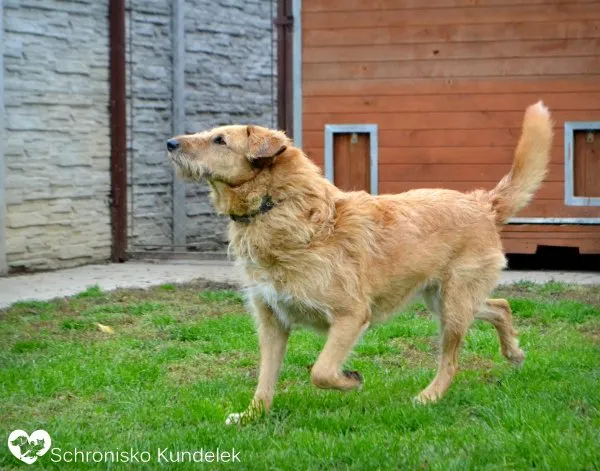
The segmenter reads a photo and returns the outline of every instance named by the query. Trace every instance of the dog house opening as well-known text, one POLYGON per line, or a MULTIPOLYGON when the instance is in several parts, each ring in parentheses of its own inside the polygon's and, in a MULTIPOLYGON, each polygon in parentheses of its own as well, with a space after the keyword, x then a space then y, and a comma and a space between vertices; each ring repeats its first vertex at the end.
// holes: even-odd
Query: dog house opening
POLYGON ((325 125, 325 176, 343 191, 356 191, 363 190, 376 195, 378 191, 378 172, 377 125, 325 125))

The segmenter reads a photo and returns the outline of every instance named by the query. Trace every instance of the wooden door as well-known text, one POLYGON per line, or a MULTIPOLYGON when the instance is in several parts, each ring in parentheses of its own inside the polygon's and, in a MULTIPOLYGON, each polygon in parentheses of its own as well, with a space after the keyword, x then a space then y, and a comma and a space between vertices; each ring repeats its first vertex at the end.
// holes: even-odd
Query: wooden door
POLYGON ((600 197, 600 131, 596 130, 588 131, 575 131, 574 136, 574 192, 575 196, 588 197, 600 197))
POLYGON ((370 188, 370 135, 367 133, 336 133, 333 138, 334 182, 337 187, 345 191, 356 191, 363 190, 369 192, 370 188))

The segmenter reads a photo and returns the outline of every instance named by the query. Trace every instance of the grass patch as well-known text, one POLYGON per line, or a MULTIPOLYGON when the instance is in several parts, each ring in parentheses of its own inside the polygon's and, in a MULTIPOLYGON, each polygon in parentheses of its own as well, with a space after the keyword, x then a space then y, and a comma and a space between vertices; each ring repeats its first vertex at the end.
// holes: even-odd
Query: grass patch
POLYGON ((163 284, 158 287, 159 290, 167 291, 172 292, 176 290, 176 285, 174 284, 163 284))
MULTIPOLYGON (((164 285, 148 290, 121 290, 107 294, 94 286, 72 299, 19 303, 0 313, 0 428, 4 438, 14 429, 49 431, 53 446, 65 450, 150 450, 154 461, 140 469, 154 468, 157 447, 174 450, 225 449, 240 451, 241 469, 531 469, 596 469, 600 459, 600 288, 549 283, 541 286, 523 283, 499 289, 496 295, 509 297, 527 360, 521 369, 512 368, 501 356, 494 328, 477 321, 466 338, 461 356, 461 370, 447 396, 435 406, 415 407, 411 398, 434 377, 437 358, 437 326, 418 303, 387 323, 366 332, 347 365, 362 372, 366 382, 361 392, 342 393, 316 390, 310 383, 308 372, 324 343, 324 338, 305 329, 292 333, 272 413, 245 428, 223 426, 226 414, 243 410, 252 396, 257 379, 258 344, 252 319, 245 309, 242 296, 225 285, 164 285), (112 328, 115 334, 100 331, 97 322, 112 328)), ((0 469, 23 468, 5 447, 0 447, 0 469)), ((49 454, 39 459, 42 469, 78 469, 86 466, 51 462, 49 454)), ((194 463, 176 465, 182 469, 195 469, 194 463)), ((87 466, 106 470, 105 463, 87 466)), ((128 469, 120 463, 115 469, 128 469)))
POLYGON ((203 301, 208 302, 218 302, 229 301, 238 303, 242 303, 243 299, 239 292, 232 290, 207 291, 200 292, 199 296, 203 301))
POLYGON ((24 340, 22 341, 18 341, 13 344, 11 351, 18 354, 23 353, 28 353, 43 349, 47 347, 47 342, 38 340, 24 340))
POLYGON ((102 290, 98 285, 88 287, 86 290, 75 295, 74 298, 78 299, 93 298, 99 298, 103 297, 104 294, 102 290))

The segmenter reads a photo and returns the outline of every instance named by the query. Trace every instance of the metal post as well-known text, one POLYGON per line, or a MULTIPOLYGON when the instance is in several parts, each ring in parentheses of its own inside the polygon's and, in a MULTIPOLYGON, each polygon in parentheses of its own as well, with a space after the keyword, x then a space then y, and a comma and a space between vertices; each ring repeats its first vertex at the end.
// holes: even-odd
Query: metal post
MULTIPOLYGON (((184 91, 185 83, 184 79, 185 67, 185 37, 184 14, 184 0, 173 0, 172 7, 173 69, 173 86, 172 90, 173 98, 172 122, 173 136, 185 133, 185 110, 184 91)), ((182 246, 186 244, 186 233, 187 217, 185 205, 185 183, 178 179, 173 171, 172 189, 173 237, 173 246, 182 246)))
POLYGON ((110 53, 110 116, 111 138, 111 157, 112 225, 112 236, 113 240, 111 257, 113 262, 123 262, 126 258, 127 236, 127 172, 126 127, 126 87, 125 80, 126 76, 125 45, 125 0, 110 0, 109 7, 110 53))
POLYGON ((292 41, 292 48, 293 76, 292 80, 293 84, 293 120, 293 136, 294 142, 297 147, 302 147, 302 19, 301 15, 302 7, 302 0, 292 0, 292 14, 294 19, 292 41))
POLYGON ((8 273, 7 249, 6 232, 6 217, 5 180, 6 165, 4 157, 5 127, 4 89, 4 67, 3 63, 4 49, 3 26, 4 22, 3 9, 3 0, 0 0, 0 275, 4 275, 8 273))
POLYGON ((292 0, 278 0, 277 13, 277 17, 274 21, 277 28, 277 114, 278 118, 277 123, 278 128, 286 131, 289 136, 293 136, 292 93, 293 88, 292 77, 292 32, 294 20, 292 13, 292 0))

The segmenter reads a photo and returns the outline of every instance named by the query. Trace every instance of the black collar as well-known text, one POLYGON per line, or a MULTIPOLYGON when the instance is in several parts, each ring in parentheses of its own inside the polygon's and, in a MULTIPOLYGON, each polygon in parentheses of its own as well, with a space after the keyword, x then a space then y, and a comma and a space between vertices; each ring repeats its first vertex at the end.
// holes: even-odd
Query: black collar
POLYGON ((266 195, 262 197, 261 205, 258 210, 254 212, 243 215, 239 215, 231 214, 229 215, 232 220, 236 222, 248 224, 252 222, 256 215, 267 213, 276 206, 270 195, 266 195))

